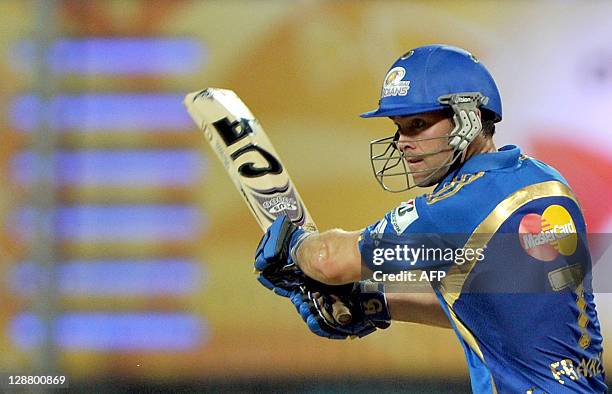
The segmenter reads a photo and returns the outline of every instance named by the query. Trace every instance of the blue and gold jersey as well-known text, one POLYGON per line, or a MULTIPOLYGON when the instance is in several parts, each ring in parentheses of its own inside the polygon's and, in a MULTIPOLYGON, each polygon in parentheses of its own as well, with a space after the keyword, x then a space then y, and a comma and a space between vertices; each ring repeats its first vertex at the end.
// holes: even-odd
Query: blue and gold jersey
POLYGON ((390 212, 381 220, 365 229, 360 240, 362 260, 370 270, 388 273, 443 270, 440 280, 430 282, 465 351, 473 393, 601 393, 607 390, 602 362, 602 339, 591 286, 591 259, 586 239, 586 226, 578 202, 562 176, 546 164, 522 155, 518 147, 506 145, 497 152, 475 155, 440 183, 433 192, 402 204, 390 212))

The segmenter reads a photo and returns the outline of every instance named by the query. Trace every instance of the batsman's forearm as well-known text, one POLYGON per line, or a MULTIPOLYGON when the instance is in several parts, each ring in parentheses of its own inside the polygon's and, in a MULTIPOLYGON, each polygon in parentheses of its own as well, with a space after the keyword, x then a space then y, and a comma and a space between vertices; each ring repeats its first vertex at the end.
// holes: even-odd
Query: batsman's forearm
POLYGON ((445 328, 452 328, 448 318, 442 309, 435 294, 431 291, 426 293, 392 293, 390 292, 385 294, 392 320, 397 321, 409 322, 445 328))
POLYGON ((361 277, 361 259, 358 247, 358 241, 361 231, 348 232, 337 228, 320 233, 315 233, 305 238, 297 250, 297 264, 307 276, 320 282, 331 285, 345 284, 359 281, 361 277))

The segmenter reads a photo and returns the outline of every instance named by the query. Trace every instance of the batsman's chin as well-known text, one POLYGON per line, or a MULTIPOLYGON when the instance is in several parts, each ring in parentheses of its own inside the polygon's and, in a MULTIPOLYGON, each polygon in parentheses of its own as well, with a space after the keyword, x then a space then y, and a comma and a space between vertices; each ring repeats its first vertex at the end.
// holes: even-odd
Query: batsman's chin
POLYGON ((413 169, 411 167, 411 175, 413 183, 418 187, 429 187, 435 185, 440 181, 442 177, 438 174, 436 174, 437 170, 427 170, 427 168, 413 169))
POLYGON ((426 177, 414 177, 414 184, 418 187, 429 187, 435 185, 437 182, 432 181, 431 179, 427 179, 426 177))

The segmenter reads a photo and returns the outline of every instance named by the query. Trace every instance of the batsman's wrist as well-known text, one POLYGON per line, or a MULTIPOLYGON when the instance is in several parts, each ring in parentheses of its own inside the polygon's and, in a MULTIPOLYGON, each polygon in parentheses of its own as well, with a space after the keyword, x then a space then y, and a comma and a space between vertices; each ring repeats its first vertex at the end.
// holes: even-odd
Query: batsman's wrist
POLYGON ((314 232, 304 230, 303 228, 299 228, 292 236, 289 247, 289 254, 291 261, 299 267, 298 250, 305 240, 310 236, 314 234, 314 232))

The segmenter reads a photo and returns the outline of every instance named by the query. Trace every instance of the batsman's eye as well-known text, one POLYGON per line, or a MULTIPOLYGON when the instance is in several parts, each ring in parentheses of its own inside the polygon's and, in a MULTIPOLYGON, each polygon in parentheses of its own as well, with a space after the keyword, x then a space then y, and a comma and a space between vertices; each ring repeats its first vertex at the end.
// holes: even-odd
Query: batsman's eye
POLYGON ((428 124, 426 120, 420 118, 416 118, 411 120, 406 124, 402 127, 403 126, 398 125, 398 131, 397 129, 398 134, 406 135, 410 135, 416 132, 418 132, 428 127, 428 124))
POLYGON ((421 129, 425 127, 426 125, 426 124, 425 120, 418 118, 416 119, 414 119, 411 123, 411 129, 421 129))

